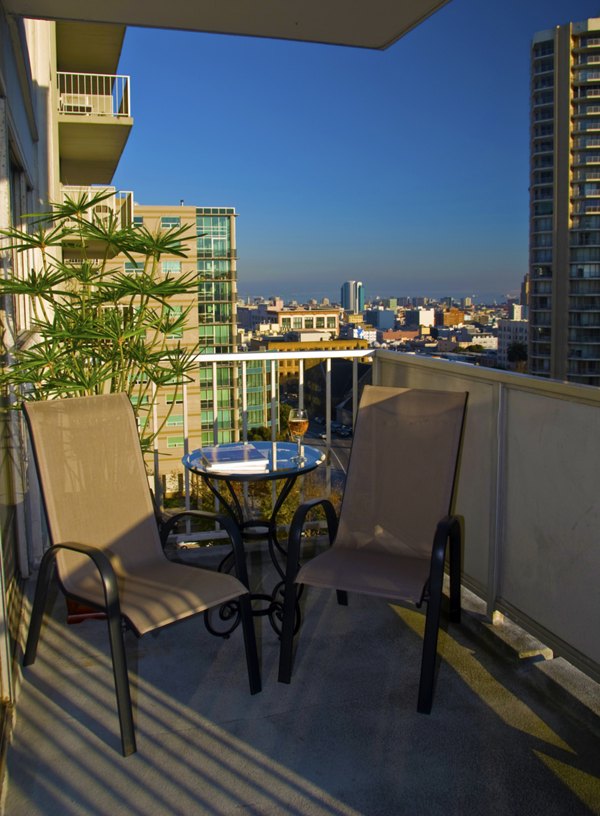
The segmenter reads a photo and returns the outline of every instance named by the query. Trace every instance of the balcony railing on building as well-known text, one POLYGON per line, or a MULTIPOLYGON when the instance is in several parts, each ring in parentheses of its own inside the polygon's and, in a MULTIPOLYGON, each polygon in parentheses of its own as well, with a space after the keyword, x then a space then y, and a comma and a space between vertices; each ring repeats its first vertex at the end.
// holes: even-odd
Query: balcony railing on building
POLYGON ((119 191, 113 186, 87 186, 63 185, 61 189, 61 203, 65 203, 69 199, 76 202, 84 196, 89 200, 95 195, 102 193, 109 194, 92 208, 87 210, 83 216, 86 221, 106 223, 112 215, 116 218, 118 227, 122 229, 132 226, 134 217, 134 197, 132 191, 119 191))
POLYGON ((120 117, 130 117, 130 92, 129 77, 122 75, 59 72, 57 76, 58 86, 58 109, 60 114, 80 116, 120 117))
MULTIPOLYGON (((202 362, 213 366, 215 384, 217 366, 235 364, 240 368, 242 422, 239 431, 243 439, 248 432, 244 414, 248 409, 245 370, 259 359, 276 364, 284 359, 299 359, 298 403, 308 398, 303 368, 308 358, 322 358, 324 405, 324 444, 326 451, 332 446, 332 363, 336 357, 353 358, 351 416, 355 415, 358 398, 358 361, 364 357, 372 358, 372 381, 379 385, 467 391, 469 395, 460 481, 456 509, 465 519, 464 584, 485 600, 490 617, 496 610, 507 615, 596 680, 600 680, 600 641, 597 636, 597 622, 600 618, 600 595, 596 584, 600 566, 597 532, 600 527, 600 500, 597 489, 597 458, 594 441, 600 437, 600 389, 456 363, 390 351, 358 351, 266 353, 202 356, 202 362)), ((188 419, 191 409, 186 391, 182 407, 184 418, 182 455, 189 450, 188 419)), ((271 378, 271 412, 277 411, 277 376, 271 378)), ((570 363, 585 377, 586 359, 570 363)), ((213 407, 214 429, 218 434, 218 408, 216 394, 213 407)), ((154 461, 160 488, 160 461, 157 454, 154 461)), ((189 482, 186 475, 185 502, 189 504, 189 482)), ((278 423, 271 422, 273 436, 278 423)))

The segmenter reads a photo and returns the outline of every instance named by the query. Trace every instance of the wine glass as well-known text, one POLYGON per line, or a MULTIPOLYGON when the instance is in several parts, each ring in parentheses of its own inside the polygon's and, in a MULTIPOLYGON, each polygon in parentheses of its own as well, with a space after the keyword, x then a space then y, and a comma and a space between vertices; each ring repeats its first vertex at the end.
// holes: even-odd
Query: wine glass
POLYGON ((296 439, 298 448, 297 455, 291 460, 299 464, 306 461, 303 454, 302 445, 303 436, 308 429, 309 423, 308 414, 305 409, 291 409, 288 418, 288 429, 291 437, 296 439))

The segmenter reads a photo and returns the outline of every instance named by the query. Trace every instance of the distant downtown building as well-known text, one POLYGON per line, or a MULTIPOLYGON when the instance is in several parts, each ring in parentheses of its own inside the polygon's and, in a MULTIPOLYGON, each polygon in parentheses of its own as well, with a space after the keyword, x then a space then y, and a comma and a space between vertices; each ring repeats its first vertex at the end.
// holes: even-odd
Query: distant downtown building
POLYGON ((600 382, 600 19, 590 19, 582 22, 566 24, 534 35, 531 57, 530 243, 529 296, 529 369, 532 374, 599 386, 600 382))
POLYGON ((348 312, 356 313, 364 311, 364 288, 362 282, 351 280, 344 283, 341 288, 341 304, 343 309, 348 312))

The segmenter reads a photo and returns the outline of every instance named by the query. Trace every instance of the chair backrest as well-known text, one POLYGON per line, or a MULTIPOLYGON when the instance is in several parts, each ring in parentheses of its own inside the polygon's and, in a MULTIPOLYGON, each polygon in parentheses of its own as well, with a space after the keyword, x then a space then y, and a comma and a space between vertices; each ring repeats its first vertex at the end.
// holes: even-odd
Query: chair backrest
MULTIPOLYGON (((52 543, 79 542, 109 550, 115 571, 134 572, 141 563, 163 557, 134 415, 128 396, 122 393, 26 403, 25 407, 52 543)), ((89 560, 79 554, 62 552, 57 557, 60 578, 66 591, 77 595, 78 584, 96 574, 89 560)))
POLYGON ((335 546, 357 548, 361 547, 429 559, 437 522, 451 511, 467 396, 465 392, 442 392, 417 389, 365 386, 358 413, 335 546))

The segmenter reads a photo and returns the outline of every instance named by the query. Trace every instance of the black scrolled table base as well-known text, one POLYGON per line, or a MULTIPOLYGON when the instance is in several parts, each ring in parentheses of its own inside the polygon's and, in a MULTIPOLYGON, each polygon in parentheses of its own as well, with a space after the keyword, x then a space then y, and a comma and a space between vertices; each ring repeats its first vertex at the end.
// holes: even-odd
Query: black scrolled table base
MULTIPOLYGON (((242 507, 230 479, 221 477, 231 495, 227 498, 208 475, 202 475, 205 483, 240 527, 244 541, 248 541, 267 538, 270 558, 280 578, 271 594, 263 593, 251 593, 254 616, 267 616, 272 627, 277 634, 281 635, 285 570, 287 550, 280 542, 277 535, 277 516, 298 478, 297 473, 287 477, 279 492, 270 517, 266 519, 244 519, 242 507), (257 609, 257 604, 263 605, 257 609)), ((238 602, 232 601, 207 611, 203 614, 206 627, 211 634, 227 638, 241 622, 238 602)), ((218 567, 219 571, 229 571, 234 567, 233 553, 228 553, 222 560, 218 567)), ((301 621, 299 604, 296 604, 297 616, 295 632, 299 629, 301 621)))
MULTIPOLYGON (((211 473, 202 466, 201 451, 196 451, 183 458, 184 464, 201 478, 239 527, 243 540, 248 541, 267 538, 270 559, 277 572, 279 579, 271 594, 250 592, 254 616, 267 616, 274 631, 280 636, 282 629, 283 605, 287 551, 277 537, 277 515, 289 495, 299 476, 314 470, 325 458, 320 451, 313 448, 306 447, 307 459, 301 464, 293 464, 293 455, 297 450, 296 446, 285 443, 256 442, 255 446, 269 458, 269 469, 261 474, 241 474, 211 473), (242 506, 234 488, 234 482, 266 481, 283 480, 269 519, 245 519, 242 506)), ((241 622, 238 602, 232 601, 206 611, 204 617, 206 628, 211 634, 227 638, 241 622)), ((231 571, 234 565, 233 554, 228 552, 219 565, 219 571, 231 571)), ((298 593, 295 606, 296 610, 294 633, 300 628, 301 618, 298 593)))

